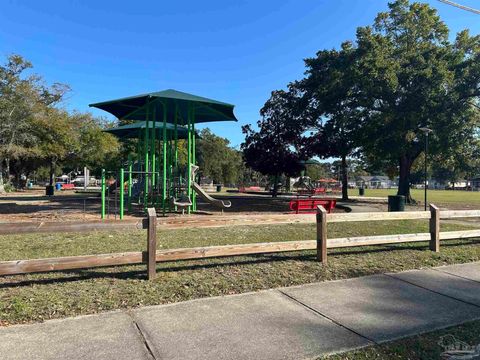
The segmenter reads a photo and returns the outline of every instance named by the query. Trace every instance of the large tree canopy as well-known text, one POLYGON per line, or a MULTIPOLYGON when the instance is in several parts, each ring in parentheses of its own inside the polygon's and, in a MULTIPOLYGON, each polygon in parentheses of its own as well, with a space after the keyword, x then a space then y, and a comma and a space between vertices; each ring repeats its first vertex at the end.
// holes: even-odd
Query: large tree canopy
POLYGON ((4 191, 4 173, 8 183, 12 175, 18 181, 21 174, 28 176, 32 172, 43 166, 49 166, 51 179, 55 169, 59 166, 74 168, 86 165, 94 168, 100 166, 110 154, 113 158, 118 149, 117 141, 110 135, 102 132, 106 124, 100 119, 94 117, 90 114, 70 113, 60 106, 65 94, 70 90, 67 85, 55 83, 48 86, 40 76, 31 72, 32 64, 24 59, 19 55, 10 55, 4 65, 0 65, 0 192, 4 191))
POLYGON ((424 150, 423 136, 419 128, 426 125, 433 130, 430 145, 434 154, 458 152, 462 143, 474 139, 475 131, 479 124, 478 101, 480 94, 480 36, 470 37, 467 31, 460 32, 453 43, 448 40, 449 31, 447 27, 440 19, 435 11, 426 4, 416 3, 411 4, 406 0, 399 0, 389 4, 390 11, 378 14, 373 27, 359 28, 357 32, 357 65, 363 74, 357 78, 358 91, 356 95, 362 115, 362 150, 372 156, 380 156, 385 160, 398 166, 399 172, 399 194, 404 195, 409 199, 410 173, 413 162, 424 150))
POLYGON ((201 174, 212 179, 215 184, 223 183, 224 184, 238 183, 242 170, 242 160, 241 155, 238 150, 231 148, 228 140, 224 138, 215 135, 207 128, 201 131, 199 140, 197 142, 197 159, 201 170, 201 174))
MULTIPOLYGON (((314 57, 306 60, 306 78, 291 83, 286 92, 275 92, 265 106, 273 113, 281 115, 267 117, 260 125, 266 129, 263 142, 270 148, 277 149, 269 139, 282 139, 279 153, 294 157, 292 144, 301 144, 304 151, 322 157, 341 157, 344 171, 347 157, 357 154, 381 167, 391 176, 399 175, 398 194, 403 195, 410 201, 410 173, 414 162, 424 151, 424 136, 419 128, 428 126, 433 132, 430 136, 430 150, 433 156, 454 159, 460 158, 452 155, 477 146, 477 132, 480 122, 479 106, 480 90, 480 36, 470 36, 467 30, 460 32, 453 41, 449 41, 449 31, 434 9, 423 3, 411 3, 407 0, 398 0, 389 4, 389 11, 379 13, 372 26, 358 28, 355 42, 344 42, 339 50, 321 50, 314 57), (290 137, 288 142, 281 138, 286 135, 290 137), (291 132, 293 122, 298 128, 291 132)), ((251 158, 265 166, 272 166, 267 159, 255 154, 251 158)), ((343 184, 346 192, 346 171, 343 172, 343 184)), ((280 156, 271 155, 271 164, 280 156)))
POLYGON ((303 167, 300 161, 308 159, 306 155, 302 155, 299 150, 301 146, 299 142, 300 137, 301 127, 297 116, 298 112, 295 95, 291 92, 279 91, 275 91, 261 110, 262 120, 257 122, 259 130, 254 130, 251 126, 247 125, 243 127, 243 131, 246 136, 245 142, 242 145, 243 154, 246 165, 259 172, 265 175, 271 175, 275 178, 273 196, 277 194, 278 177, 283 174, 290 176, 294 176, 299 174, 303 167))
POLYGON ((347 157, 352 156, 357 147, 357 134, 360 123, 359 119, 361 115, 357 104, 355 80, 360 74, 356 65, 356 53, 350 42, 342 44, 341 50, 329 50, 319 51, 315 58, 306 59, 306 78, 293 85, 299 88, 302 94, 302 126, 310 130, 310 135, 305 138, 304 142, 306 150, 310 155, 315 155, 323 158, 340 157, 341 161, 342 199, 348 200, 348 170, 347 157))

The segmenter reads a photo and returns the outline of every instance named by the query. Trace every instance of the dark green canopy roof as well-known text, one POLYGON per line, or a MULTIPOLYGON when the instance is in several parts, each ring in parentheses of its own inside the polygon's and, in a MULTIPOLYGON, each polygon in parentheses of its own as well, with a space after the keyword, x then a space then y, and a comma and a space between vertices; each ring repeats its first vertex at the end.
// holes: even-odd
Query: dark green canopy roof
POLYGON ((194 123, 212 122, 221 121, 238 121, 233 112, 234 105, 190 94, 171 89, 156 92, 113 100, 89 105, 106 111, 123 120, 132 120, 143 121, 147 120, 147 108, 151 119, 154 112, 156 121, 163 121, 163 116, 164 106, 166 106, 167 112, 167 122, 173 123, 176 112, 178 124, 186 125, 189 105, 194 110, 194 123))
MULTIPOLYGON (((136 122, 132 124, 128 124, 105 130, 103 131, 110 133, 115 136, 119 138, 138 138, 143 136, 145 130, 146 122, 142 121, 143 122, 136 122)), ((163 134, 163 122, 155 122, 156 134, 156 138, 161 141, 163 134)), ((188 136, 188 132, 186 128, 182 126, 177 126, 178 139, 186 139, 188 136)), ((167 123, 166 126, 167 132, 167 136, 173 139, 175 126, 173 124, 167 123)), ((151 131, 152 123, 149 123, 150 133, 151 131)))
POLYGON ((305 161, 300 161, 300 164, 305 165, 318 165, 322 164, 318 161, 314 159, 309 159, 305 161))

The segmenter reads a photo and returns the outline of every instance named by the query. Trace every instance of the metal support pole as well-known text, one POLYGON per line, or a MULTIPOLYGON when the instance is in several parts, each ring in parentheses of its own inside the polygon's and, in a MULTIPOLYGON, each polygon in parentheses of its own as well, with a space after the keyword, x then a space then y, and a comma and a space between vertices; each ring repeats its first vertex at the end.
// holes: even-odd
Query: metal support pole
POLYGON ((144 189, 144 209, 146 210, 148 206, 149 183, 149 173, 148 175, 149 167, 149 146, 148 142, 149 120, 149 110, 150 106, 148 105, 147 104, 146 116, 146 120, 144 136, 144 156, 145 166, 144 164, 145 175, 144 182, 145 180, 144 189))
MULTIPOLYGON (((195 110, 193 107, 192 112, 192 117, 193 117, 191 126, 192 148, 192 162, 195 166, 196 164, 196 148, 195 129, 195 121, 194 110, 195 110)), ((196 192, 192 192, 192 197, 193 211, 196 211, 197 209, 196 194, 197 196, 196 192)), ((192 180, 195 181, 195 179, 192 180)))
MULTIPOLYGON (((191 200, 191 163, 192 161, 191 154, 191 107, 190 105, 188 109, 187 130, 187 183, 187 195, 191 200)), ((188 206, 187 213, 190 214, 191 210, 191 206, 188 206)))
POLYGON ((131 212, 132 208, 132 185, 133 181, 132 176, 133 166, 131 156, 132 158, 131 154, 129 154, 128 161, 128 211, 131 212))
MULTIPOLYGON (((179 181, 178 185, 181 186, 181 181, 180 174, 178 170, 178 108, 177 104, 175 108, 174 127, 174 169, 173 176, 174 178, 176 174, 179 178, 178 181, 179 181)), ((176 204, 174 210, 177 211, 177 207, 176 204)), ((177 196, 177 194, 173 193, 172 196, 177 196)))
POLYGON ((152 128, 151 145, 151 160, 152 164, 151 166, 153 173, 151 179, 152 177, 152 189, 155 187, 156 183, 155 170, 156 172, 156 160, 157 162, 156 155, 156 125, 156 108, 154 105, 153 110, 152 128))
POLYGON ((163 165, 163 179, 162 199, 162 203, 163 215, 165 215, 166 209, 167 184, 167 133, 166 129, 167 115, 167 102, 165 101, 163 105, 163 141, 162 145, 163 165))
POLYGON ((124 170, 122 167, 120 170, 120 212, 120 220, 122 220, 124 215, 124 174, 124 170))
POLYGON ((105 169, 102 169, 101 178, 101 219, 104 219, 105 217, 105 202, 106 188, 105 169))
POLYGON ((424 211, 427 211, 427 167, 428 146, 428 132, 426 132, 425 135, 425 152, 424 171, 425 175, 424 186, 424 211))

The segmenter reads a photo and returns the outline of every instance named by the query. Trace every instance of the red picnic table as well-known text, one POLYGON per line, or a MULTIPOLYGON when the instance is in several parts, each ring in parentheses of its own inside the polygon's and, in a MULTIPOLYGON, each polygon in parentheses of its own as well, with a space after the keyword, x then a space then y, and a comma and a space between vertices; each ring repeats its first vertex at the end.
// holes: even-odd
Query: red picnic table
POLYGON ((321 199, 309 198, 307 199, 292 199, 289 204, 290 210, 295 211, 296 214, 303 213, 315 213, 319 205, 325 208, 329 214, 335 208, 336 204, 336 199, 321 199))

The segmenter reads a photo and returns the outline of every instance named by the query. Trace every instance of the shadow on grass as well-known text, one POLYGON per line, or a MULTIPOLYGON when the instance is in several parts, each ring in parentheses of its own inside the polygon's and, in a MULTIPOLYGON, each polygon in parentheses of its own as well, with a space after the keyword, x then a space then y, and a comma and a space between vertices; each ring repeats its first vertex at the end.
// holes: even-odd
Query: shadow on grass
MULTIPOLYGON (((157 262, 157 272, 175 272, 213 269, 225 266, 238 265, 252 265, 266 263, 289 261, 317 262, 314 250, 304 250, 303 253, 296 253, 292 252, 280 253, 243 255, 244 259, 238 259, 239 256, 235 256, 225 261, 221 261, 210 263, 205 263, 205 261, 214 259, 185 260, 190 262, 194 261, 202 263, 178 265, 178 262, 172 262, 170 266, 166 263, 161 263, 164 268, 158 268, 159 264, 157 262)), ((88 269, 78 269, 80 270, 60 271, 56 273, 60 276, 44 279, 28 279, 24 280, 0 283, 0 289, 15 287, 22 287, 34 285, 45 285, 57 283, 66 283, 84 280, 101 279, 134 280, 146 280, 146 269, 131 270, 110 272, 97 271, 88 269), (65 274, 69 277, 60 277, 65 274)), ((428 243, 422 243, 411 244, 389 245, 376 246, 375 248, 368 247, 339 249, 333 250, 329 256, 334 257, 338 257, 344 255, 354 255, 373 254, 382 252, 401 251, 416 251, 421 252, 428 251, 428 243)), ((451 243, 442 243, 443 248, 452 248, 468 245, 473 245, 477 243, 476 239, 466 239, 451 243)), ((356 277, 373 274, 375 272, 369 271, 358 271, 353 268, 347 271, 349 277, 356 277)), ((122 265, 122 267, 131 267, 128 265, 122 265)), ((114 268, 110 266, 102 269, 114 268)), ((139 267, 143 265, 130 265, 139 267)), ((219 257, 218 259, 228 259, 219 257)))

